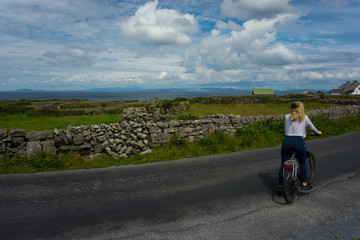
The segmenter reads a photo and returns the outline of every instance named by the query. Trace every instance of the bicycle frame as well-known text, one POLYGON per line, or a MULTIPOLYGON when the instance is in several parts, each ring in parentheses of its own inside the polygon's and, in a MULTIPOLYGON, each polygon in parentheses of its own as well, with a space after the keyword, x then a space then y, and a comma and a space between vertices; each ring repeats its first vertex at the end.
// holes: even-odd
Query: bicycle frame
MULTIPOLYGON (((296 200, 297 196, 298 188, 299 188, 301 184, 300 177, 300 165, 298 161, 294 152, 293 152, 291 157, 288 160, 284 162, 283 175, 284 178, 283 187, 284 190, 283 195, 286 201, 286 202, 291 203, 296 200)), ((313 181, 316 166, 315 161, 313 154, 306 149, 306 153, 307 159, 306 158, 307 165, 310 169, 308 171, 310 170, 307 180, 309 183, 313 181)), ((306 146, 307 145, 305 141, 305 148, 306 146)))
POLYGON ((284 166, 283 175, 286 168, 288 169, 291 169, 292 173, 292 178, 295 179, 297 178, 298 174, 299 164, 296 158, 292 158, 290 159, 286 161, 285 160, 284 166))
POLYGON ((283 196, 287 203, 291 203, 295 201, 297 197, 298 187, 300 186, 299 175, 300 175, 298 171, 299 169, 299 164, 293 153, 293 157, 288 160, 284 162, 283 175, 283 196))

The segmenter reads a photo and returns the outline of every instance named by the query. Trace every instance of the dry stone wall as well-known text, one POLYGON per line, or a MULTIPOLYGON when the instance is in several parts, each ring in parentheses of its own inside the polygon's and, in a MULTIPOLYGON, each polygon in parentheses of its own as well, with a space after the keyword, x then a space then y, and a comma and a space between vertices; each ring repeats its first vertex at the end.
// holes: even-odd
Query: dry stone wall
MULTIPOLYGON (((219 130, 229 134, 234 135, 237 129, 243 127, 247 124, 270 119, 279 120, 283 119, 284 115, 249 116, 229 115, 219 115, 205 116, 201 119, 188 121, 181 120, 165 121, 157 121, 152 118, 142 109, 131 109, 124 112, 124 117, 120 123, 74 127, 70 127, 66 130, 62 130, 32 131, 27 133, 22 129, 0 129, 0 156, 9 159, 16 155, 24 157, 30 157, 35 156, 43 152, 56 154, 65 153, 70 151, 77 152, 89 156, 96 156, 102 154, 107 154, 117 158, 125 158, 131 155, 138 154, 145 154, 156 148, 163 143, 168 141, 174 133, 175 134, 190 141, 194 141, 202 138, 209 133, 219 130)), ((324 116, 336 118, 349 115, 356 115, 360 113, 360 104, 347 107, 338 107, 313 111, 308 112, 309 117, 324 116)))

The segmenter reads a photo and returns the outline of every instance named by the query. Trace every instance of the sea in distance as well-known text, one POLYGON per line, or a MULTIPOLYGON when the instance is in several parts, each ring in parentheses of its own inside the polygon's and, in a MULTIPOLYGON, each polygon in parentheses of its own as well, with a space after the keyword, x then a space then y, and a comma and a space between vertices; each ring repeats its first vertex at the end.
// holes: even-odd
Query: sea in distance
MULTIPOLYGON (((205 97, 218 96, 243 96, 252 94, 251 90, 231 91, 170 91, 131 91, 127 92, 123 91, 119 92, 108 92, 76 91, 59 91, 55 92, 49 91, 24 91, 26 92, 12 91, 13 92, 0 91, 0 100, 21 100, 25 99, 30 100, 52 100, 57 99, 61 100, 68 99, 84 99, 98 101, 128 100, 137 100, 142 101, 154 98, 171 100, 182 97, 187 98, 205 97)), ((283 95, 291 93, 298 93, 302 91, 293 90, 291 91, 274 91, 275 95, 283 95)))

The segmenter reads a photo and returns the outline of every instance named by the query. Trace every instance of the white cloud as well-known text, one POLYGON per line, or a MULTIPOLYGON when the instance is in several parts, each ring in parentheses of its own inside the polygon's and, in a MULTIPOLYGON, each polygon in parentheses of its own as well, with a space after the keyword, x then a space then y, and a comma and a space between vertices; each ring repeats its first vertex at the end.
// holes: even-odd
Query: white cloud
POLYGON ((49 64, 56 66, 66 67, 64 66, 72 67, 87 66, 91 65, 96 57, 94 54, 100 52, 101 50, 97 48, 92 47, 89 45, 82 45, 76 44, 78 45, 70 45, 63 48, 59 51, 55 51, 47 50, 40 59, 45 60, 49 64))
POLYGON ((267 85, 274 89, 281 85, 286 88, 293 84, 298 84, 299 88, 316 83, 327 88, 332 81, 337 88, 339 82, 359 79, 360 52, 357 29, 359 5, 357 0, 328 0, 308 1, 274 0, 197 0, 190 1, 152 0, 123 0, 119 1, 75 0, 0 0, 0 82, 2 89, 15 89, 19 86, 47 89, 82 89, 94 86, 137 86, 146 88, 157 87, 184 87, 196 84, 216 85, 220 87, 233 86, 253 86, 258 84, 267 85), (313 12, 304 19, 305 11, 313 12))
POLYGON ((224 0, 221 5, 221 11, 224 15, 242 20, 245 20, 255 18, 269 18, 274 16, 280 13, 289 12, 293 11, 295 8, 289 5, 289 0, 230 0, 224 0))
POLYGON ((303 72, 302 71, 301 76, 312 80, 315 79, 323 79, 324 77, 324 75, 318 72, 312 71, 305 71, 307 72, 303 72))
POLYGON ((158 45, 167 44, 189 44, 191 41, 189 34, 196 32, 198 28, 197 22, 192 14, 181 14, 175 10, 169 9, 158 9, 158 0, 146 3, 137 10, 134 16, 130 17, 127 21, 119 23, 120 28, 125 35, 139 40, 141 42, 147 44, 160 44, 158 45))
MULTIPOLYGON (((290 48, 283 43, 276 41, 276 32, 280 30, 292 27, 297 21, 301 15, 285 13, 286 14, 279 14, 270 19, 255 20, 254 19, 244 22, 242 27, 233 23, 218 22, 217 26, 221 29, 226 29, 230 28, 235 29, 228 33, 223 33, 218 29, 212 30, 211 35, 204 39, 198 49, 191 52, 192 56, 186 59, 192 62, 200 58, 200 64, 204 65, 208 68, 216 71, 235 70, 260 66, 264 67, 269 66, 281 66, 304 61, 305 57, 290 48)), ((185 66, 191 66, 196 62, 183 64, 185 66)))
POLYGON ((165 71, 161 72, 159 76, 158 75, 158 79, 161 79, 159 80, 163 79, 168 75, 167 72, 163 72, 165 71))
POLYGON ((87 0, 79 0, 75 1, 69 0, 54 1, 50 0, 2 0, 0 3, 0 9, 2 9, 0 20, 0 30, 4 31, 11 35, 14 34, 26 36, 30 36, 34 39, 38 38, 43 40, 49 38, 53 40, 64 41, 64 35, 66 39, 75 38, 87 39, 96 35, 103 29, 108 27, 107 17, 116 15, 115 9, 99 2, 87 0))
POLYGON ((280 43, 273 46, 271 47, 266 49, 257 56, 256 61, 259 65, 261 63, 262 65, 271 66, 279 65, 280 66, 286 65, 294 63, 299 63, 304 62, 306 58, 303 55, 299 54, 295 51, 290 49, 284 45, 280 43))
POLYGON ((228 29, 232 31, 237 31, 242 29, 242 27, 238 24, 230 20, 229 22, 219 21, 217 21, 215 27, 218 29, 222 30, 226 30, 228 29))

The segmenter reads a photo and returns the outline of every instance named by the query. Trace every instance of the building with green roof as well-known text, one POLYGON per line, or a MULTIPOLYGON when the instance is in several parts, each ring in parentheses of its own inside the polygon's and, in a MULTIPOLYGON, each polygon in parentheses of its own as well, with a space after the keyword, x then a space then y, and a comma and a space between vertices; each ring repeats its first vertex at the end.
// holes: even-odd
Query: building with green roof
POLYGON ((252 92, 253 95, 274 95, 274 91, 271 89, 254 89, 252 92))

